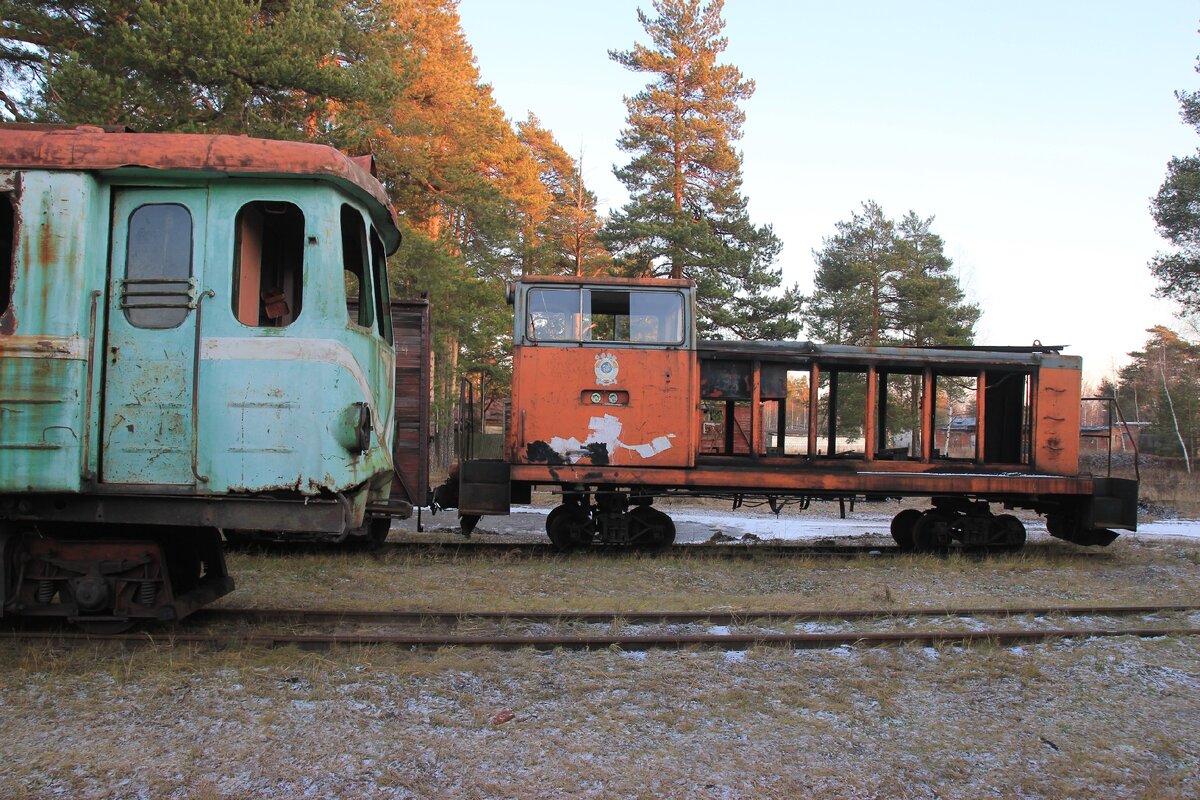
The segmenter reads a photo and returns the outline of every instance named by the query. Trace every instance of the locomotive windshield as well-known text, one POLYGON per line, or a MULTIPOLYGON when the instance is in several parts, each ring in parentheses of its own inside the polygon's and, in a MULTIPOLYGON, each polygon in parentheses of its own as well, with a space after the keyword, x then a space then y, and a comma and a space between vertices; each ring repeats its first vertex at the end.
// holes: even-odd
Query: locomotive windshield
POLYGON ((623 342, 653 345, 679 345, 684 343, 684 296, 676 291, 631 290, 618 288, 534 288, 529 290, 526 303, 526 333, 531 340, 542 342, 623 342))

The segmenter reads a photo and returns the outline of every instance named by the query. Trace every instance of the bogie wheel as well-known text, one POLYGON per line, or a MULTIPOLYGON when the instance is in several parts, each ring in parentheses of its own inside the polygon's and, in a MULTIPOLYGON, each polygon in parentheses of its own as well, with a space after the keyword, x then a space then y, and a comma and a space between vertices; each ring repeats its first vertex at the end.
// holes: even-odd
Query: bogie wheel
POLYGON ((643 549, 656 550, 670 546, 675 540, 676 532, 674 524, 670 517, 663 512, 648 506, 638 506, 627 512, 631 539, 634 545, 643 549))
POLYGON ((925 553, 944 553, 948 550, 952 540, 951 527, 952 517, 948 515, 934 511, 922 513, 920 518, 916 520, 913 529, 913 548, 916 552, 925 553))
POLYGON ((76 618, 71 621, 81 632, 96 636, 111 636, 126 632, 135 625, 135 619, 98 619, 76 618))
POLYGON ((593 536, 591 517, 589 511, 580 506, 564 504, 556 508, 547 519, 547 532, 554 548, 561 552, 568 552, 590 546, 593 536))
POLYGON ((1026 529, 1022 522, 1012 514, 1004 514, 994 517, 991 526, 993 548, 1001 551, 1014 552, 1019 551, 1024 545, 1026 541, 1026 529))
POLYGON ((894 516, 890 524, 891 537, 902 550, 911 550, 914 546, 913 534, 916 523, 923 516, 923 512, 917 509, 905 509, 894 516))
POLYGON ((579 509, 578 504, 570 503, 561 504, 550 511, 546 518, 545 525, 546 532, 549 534, 553 525, 555 520, 563 513, 569 509, 579 509))

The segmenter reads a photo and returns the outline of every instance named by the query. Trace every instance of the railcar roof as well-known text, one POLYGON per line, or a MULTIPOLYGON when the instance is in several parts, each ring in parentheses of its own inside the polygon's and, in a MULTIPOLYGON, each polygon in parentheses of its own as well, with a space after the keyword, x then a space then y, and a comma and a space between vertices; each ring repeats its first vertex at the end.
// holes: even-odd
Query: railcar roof
POLYGON ((371 171, 371 157, 352 158, 330 146, 303 142, 281 141, 230 135, 115 132, 96 126, 57 129, 38 126, 0 126, 0 168, 124 172, 144 170, 185 173, 211 173, 260 177, 302 177, 329 180, 367 203, 389 253, 398 246, 400 237, 394 214, 382 185, 371 171))
POLYGON ((900 346, 884 346, 864 347, 793 341, 740 341, 702 340, 696 345, 701 357, 725 359, 754 359, 770 361, 813 360, 850 366, 883 365, 899 368, 932 365, 949 368, 1042 366, 1079 369, 1081 361, 1078 356, 1061 355, 1063 347, 1037 345, 1029 347, 994 346, 948 346, 944 347, 900 346))

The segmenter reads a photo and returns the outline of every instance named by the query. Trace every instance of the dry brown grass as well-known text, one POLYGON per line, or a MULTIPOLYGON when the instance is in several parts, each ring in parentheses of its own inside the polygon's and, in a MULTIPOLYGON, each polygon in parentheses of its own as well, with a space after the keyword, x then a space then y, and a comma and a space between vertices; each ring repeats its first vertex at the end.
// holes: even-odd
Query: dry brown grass
POLYGON ((1185 603, 1200 600, 1200 547, 1189 543, 1121 540, 1101 552, 1045 541, 1036 550, 991 558, 909 556, 840 558, 759 556, 745 560, 729 560, 697 554, 668 556, 601 554, 531 557, 392 551, 371 558, 358 554, 232 554, 229 560, 239 588, 222 604, 283 607, 395 608, 444 611, 489 609, 543 611, 568 610, 613 611, 660 610, 894 608, 949 605, 1014 605, 1074 603, 1115 604, 1185 603))
POLYGON ((1155 506, 1173 510, 1184 518, 1200 518, 1200 475, 1194 472, 1190 474, 1180 468, 1171 468, 1153 467, 1141 469, 1140 497, 1155 506))

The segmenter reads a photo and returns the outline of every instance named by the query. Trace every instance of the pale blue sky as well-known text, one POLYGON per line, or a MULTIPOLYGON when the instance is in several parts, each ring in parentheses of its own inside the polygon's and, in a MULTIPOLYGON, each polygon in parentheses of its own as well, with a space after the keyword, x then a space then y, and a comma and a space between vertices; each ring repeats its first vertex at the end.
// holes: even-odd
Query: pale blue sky
MULTIPOLYGON (((1142 343, 1148 325, 1173 322, 1171 305, 1150 298, 1154 287, 1145 263, 1161 245, 1146 209, 1171 156, 1192 153, 1200 139, 1179 120, 1174 91, 1200 88, 1196 65, 1200 5, 1182 0, 1130 2, 935 2, 726 0, 726 60, 758 84, 749 103, 743 141, 745 190, 754 222, 771 224, 785 244, 780 261, 786 281, 811 287, 814 248, 867 199, 875 199, 894 218, 911 209, 932 216, 971 298, 985 309, 977 341, 994 344, 1067 343, 1095 380, 1142 343)), ((517 121, 533 110, 567 150, 584 156, 585 177, 605 208, 621 206, 627 196, 610 169, 629 160, 614 144, 626 118, 622 97, 636 93, 647 80, 607 59, 607 52, 647 40, 635 16, 638 7, 651 11, 650 0, 461 0, 459 14, 482 73, 507 115, 517 121)))

